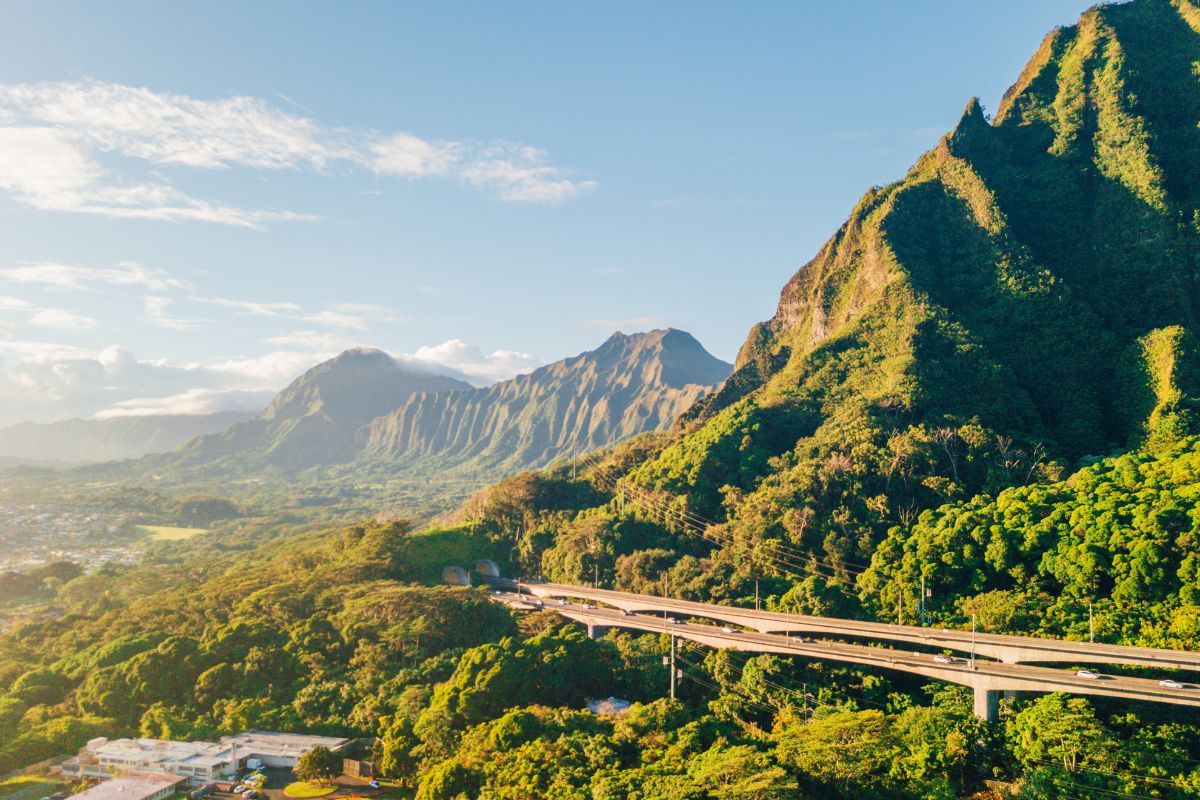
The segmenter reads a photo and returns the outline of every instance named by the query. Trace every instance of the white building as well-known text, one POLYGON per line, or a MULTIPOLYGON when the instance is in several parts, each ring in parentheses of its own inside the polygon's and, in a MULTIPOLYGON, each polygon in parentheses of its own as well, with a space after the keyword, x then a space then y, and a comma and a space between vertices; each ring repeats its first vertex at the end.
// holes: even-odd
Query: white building
POLYGON ((59 768, 65 776, 103 778, 134 772, 168 773, 184 778, 194 786, 228 777, 252 761, 254 766, 290 768, 308 751, 318 746, 324 746, 336 752, 344 749, 351 741, 339 738, 252 730, 233 736, 222 737, 218 742, 182 742, 148 738, 111 740, 102 737, 89 741, 79 755, 63 763, 59 768))
POLYGON ((163 800, 173 795, 187 779, 176 775, 159 773, 131 773, 101 783, 73 796, 72 800, 163 800))

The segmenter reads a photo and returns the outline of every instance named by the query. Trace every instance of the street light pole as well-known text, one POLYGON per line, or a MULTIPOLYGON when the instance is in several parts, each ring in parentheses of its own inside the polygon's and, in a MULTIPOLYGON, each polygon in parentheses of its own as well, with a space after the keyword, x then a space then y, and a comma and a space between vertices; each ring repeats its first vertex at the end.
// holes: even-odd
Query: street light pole
POLYGON ((759 585, 759 581, 756 577, 755 582, 755 610, 758 611, 760 610, 759 585))
POLYGON ((1094 630, 1093 609, 1093 605, 1090 599, 1088 603, 1089 619, 1089 642, 1094 644, 1094 630))

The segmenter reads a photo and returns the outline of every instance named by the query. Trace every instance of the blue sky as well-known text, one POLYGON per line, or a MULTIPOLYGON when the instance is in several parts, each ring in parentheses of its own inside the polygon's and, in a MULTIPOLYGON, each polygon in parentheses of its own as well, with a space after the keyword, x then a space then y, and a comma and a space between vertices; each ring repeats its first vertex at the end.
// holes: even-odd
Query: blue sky
POLYGON ((975 94, 991 110, 1050 28, 1071 23, 1089 3, 1064 0, 887 2, 307 3, 28 2, 9 5, 0 73, 0 421, 252 407, 308 366, 350 345, 370 345, 488 382, 595 346, 613 331, 672 326, 691 331, 715 354, 731 361, 751 324, 772 314, 780 287, 836 229, 864 189, 896 178, 954 122, 975 94))

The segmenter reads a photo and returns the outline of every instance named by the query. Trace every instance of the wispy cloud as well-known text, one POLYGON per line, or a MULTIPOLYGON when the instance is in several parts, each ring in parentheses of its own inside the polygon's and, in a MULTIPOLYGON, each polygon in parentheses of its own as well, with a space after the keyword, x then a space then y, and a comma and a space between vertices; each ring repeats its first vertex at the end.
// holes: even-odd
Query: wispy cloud
POLYGON ((256 228, 275 221, 313 221, 315 215, 288 210, 244 208, 189 196, 160 174, 130 175, 130 159, 154 166, 212 170, 248 169, 325 171, 334 164, 351 164, 387 177, 457 179, 505 202, 556 205, 595 189, 596 181, 573 178, 571 171, 549 164, 544 150, 519 144, 426 139, 407 132, 356 131, 324 125, 310 118, 286 112, 258 98, 241 96, 210 100, 99 81, 0 85, 0 187, 26 206, 37 209, 178 222, 193 220, 256 228))
POLYGON ((143 300, 147 318, 149 322, 157 327, 179 331, 191 330, 202 326, 207 321, 199 319, 192 319, 176 317, 169 313, 169 309, 175 302, 175 298, 157 295, 147 295, 143 300))
POLYGON ((51 262, 22 263, 15 266, 0 268, 0 277, 16 283, 41 285, 61 289, 81 290, 91 288, 97 284, 109 286, 137 286, 156 292, 187 288, 185 283, 171 277, 165 270, 149 268, 133 262, 124 262, 112 267, 89 267, 51 262))
POLYGON ((414 353, 395 353, 391 354, 399 361, 450 372, 477 385, 486 385, 535 369, 544 362, 529 353, 511 350, 496 350, 486 354, 478 347, 458 339, 451 339, 437 345, 420 347, 414 353))
POLYGON ((93 330, 99 326, 96 319, 61 309, 44 309, 37 312, 30 317, 30 323, 40 327, 72 332, 93 330))
POLYGON ((201 302, 207 303, 255 316, 272 317, 282 316, 300 311, 302 306, 291 302, 266 302, 239 300, 219 297, 211 298, 196 298, 201 302))
POLYGON ((359 316, 338 311, 325 310, 308 316, 304 320, 323 326, 362 331, 366 330, 369 326, 365 319, 359 316))

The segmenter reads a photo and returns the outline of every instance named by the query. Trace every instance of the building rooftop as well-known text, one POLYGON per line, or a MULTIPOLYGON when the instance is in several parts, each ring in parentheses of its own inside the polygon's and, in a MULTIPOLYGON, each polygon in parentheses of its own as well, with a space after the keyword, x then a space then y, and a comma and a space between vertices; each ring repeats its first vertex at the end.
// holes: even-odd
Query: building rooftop
POLYGON ((343 738, 252 730, 233 736, 221 737, 220 744, 227 747, 237 745, 239 756, 250 754, 271 756, 275 755, 297 757, 318 746, 323 746, 332 750, 342 747, 351 740, 343 738))
POLYGON ((179 776, 160 773, 130 773, 98 784, 74 796, 71 800, 141 800, 164 790, 177 786, 186 779, 179 776))

